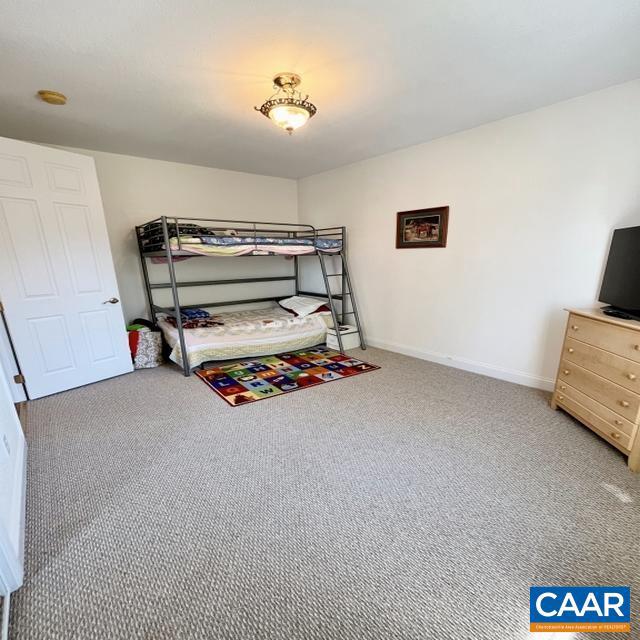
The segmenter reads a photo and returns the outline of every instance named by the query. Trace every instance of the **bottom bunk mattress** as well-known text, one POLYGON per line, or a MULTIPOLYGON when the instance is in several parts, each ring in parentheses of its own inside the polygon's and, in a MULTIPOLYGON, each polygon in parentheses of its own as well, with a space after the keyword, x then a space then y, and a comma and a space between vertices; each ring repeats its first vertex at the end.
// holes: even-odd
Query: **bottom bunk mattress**
MULTIPOLYGON (((330 315, 323 313, 316 313, 303 317, 297 317, 279 306, 267 308, 216 314, 223 321, 222 325, 204 328, 184 329, 185 340, 190 369, 208 361, 225 360, 243 357, 261 356, 307 348, 325 342, 330 315)), ((159 319, 158 323, 171 350, 170 359, 182 367, 182 356, 177 328, 165 319, 159 319)))

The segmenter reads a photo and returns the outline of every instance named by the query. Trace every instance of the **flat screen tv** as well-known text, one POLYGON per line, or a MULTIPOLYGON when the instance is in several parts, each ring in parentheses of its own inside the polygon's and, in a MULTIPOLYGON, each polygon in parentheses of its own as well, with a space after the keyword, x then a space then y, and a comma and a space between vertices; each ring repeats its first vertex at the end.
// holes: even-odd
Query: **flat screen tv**
POLYGON ((600 293, 599 300, 612 306, 602 310, 606 313, 619 316, 640 319, 640 226, 620 229, 614 231, 600 293))

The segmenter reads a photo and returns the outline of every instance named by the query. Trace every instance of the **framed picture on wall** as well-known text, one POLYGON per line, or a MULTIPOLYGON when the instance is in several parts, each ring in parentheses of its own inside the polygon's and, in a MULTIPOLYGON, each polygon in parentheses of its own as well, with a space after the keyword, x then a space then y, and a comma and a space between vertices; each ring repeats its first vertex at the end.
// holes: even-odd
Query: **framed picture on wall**
POLYGON ((446 247, 449 207, 441 206, 410 211, 398 212, 397 221, 396 248, 413 248, 446 247))

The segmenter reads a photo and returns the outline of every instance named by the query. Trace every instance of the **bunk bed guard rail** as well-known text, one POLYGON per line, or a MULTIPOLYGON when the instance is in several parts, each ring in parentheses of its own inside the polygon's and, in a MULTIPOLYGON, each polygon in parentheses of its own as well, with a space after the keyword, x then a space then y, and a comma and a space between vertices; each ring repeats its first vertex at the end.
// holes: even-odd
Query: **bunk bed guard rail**
POLYGON ((182 250, 183 237, 190 234, 180 233, 180 227, 182 223, 189 223, 204 227, 207 232, 219 232, 226 233, 230 232, 247 237, 253 236, 254 244, 257 245, 258 233, 294 238, 300 237, 318 239, 318 231, 314 226, 306 224, 220 219, 212 219, 185 217, 172 217, 162 216, 136 227, 139 237, 143 229, 148 228, 155 223, 162 225, 163 232, 169 231, 169 224, 176 233, 162 234, 164 240, 167 245, 173 236, 177 240, 177 252, 182 250))

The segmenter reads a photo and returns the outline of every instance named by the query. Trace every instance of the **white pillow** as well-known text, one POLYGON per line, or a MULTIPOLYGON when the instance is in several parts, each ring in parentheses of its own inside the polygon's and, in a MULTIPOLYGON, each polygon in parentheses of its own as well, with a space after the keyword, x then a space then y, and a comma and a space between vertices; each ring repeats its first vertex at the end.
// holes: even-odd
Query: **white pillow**
POLYGON ((300 317, 304 317, 316 311, 320 307, 328 303, 327 299, 319 299, 300 296, 292 296, 292 297, 279 301, 280 306, 294 312, 300 317))

